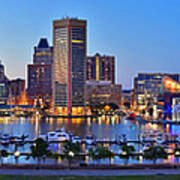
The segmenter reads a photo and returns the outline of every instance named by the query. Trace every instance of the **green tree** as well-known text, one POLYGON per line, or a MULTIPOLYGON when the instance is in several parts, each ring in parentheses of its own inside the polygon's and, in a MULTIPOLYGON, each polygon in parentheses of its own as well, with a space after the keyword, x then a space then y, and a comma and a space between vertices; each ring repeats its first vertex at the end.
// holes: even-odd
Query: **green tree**
POLYGON ((124 106, 129 109, 130 109, 131 106, 130 102, 124 102, 124 106))
POLYGON ((149 114, 151 118, 153 115, 154 110, 153 109, 151 106, 149 109, 149 114))
POLYGON ((109 162, 111 162, 111 158, 115 157, 114 156, 114 153, 110 151, 107 147, 99 146, 94 149, 90 148, 89 150, 89 154, 88 152, 89 156, 94 160, 98 160, 97 161, 101 159, 104 159, 108 158, 109 160, 109 162))
POLYGON ((142 111, 142 115, 145 116, 146 112, 144 108, 142 111))
POLYGON ((50 151, 48 149, 48 143, 41 138, 37 138, 39 139, 36 139, 34 145, 33 144, 30 148, 31 150, 31 154, 34 159, 37 159, 37 168, 39 168, 41 159, 46 158, 50 153, 50 151))
POLYGON ((128 164, 128 161, 131 156, 133 159, 135 151, 135 150, 134 146, 125 144, 126 145, 122 145, 121 148, 122 153, 118 156, 126 161, 123 162, 126 164, 128 164))
POLYGON ((74 143, 71 141, 66 141, 64 144, 63 148, 64 158, 68 160, 68 165, 70 170, 71 166, 71 164, 73 159, 78 159, 80 157, 79 154, 81 151, 81 147, 79 143, 74 143))
POLYGON ((62 159, 63 156, 57 153, 50 153, 48 156, 48 158, 54 159, 55 161, 56 166, 58 163, 58 158, 61 157, 62 159))
POLYGON ((116 104, 112 102, 108 103, 108 104, 111 108, 111 109, 115 110, 119 109, 119 106, 116 104))
POLYGON ((1 165, 3 165, 3 158, 4 158, 8 157, 9 153, 8 154, 7 150, 0 150, 1 161, 1 165))
POLYGON ((155 164, 156 164, 157 159, 166 159, 168 155, 166 151, 165 151, 163 147, 159 146, 152 146, 150 147, 144 151, 143 157, 148 160, 152 160, 154 165, 155 164))

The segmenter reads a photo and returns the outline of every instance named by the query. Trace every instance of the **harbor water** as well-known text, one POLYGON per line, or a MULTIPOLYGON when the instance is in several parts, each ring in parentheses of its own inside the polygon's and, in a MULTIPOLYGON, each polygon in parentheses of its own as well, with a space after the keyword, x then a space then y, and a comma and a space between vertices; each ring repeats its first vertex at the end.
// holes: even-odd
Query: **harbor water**
MULTIPOLYGON (((118 139, 125 134, 128 140, 138 140, 139 136, 146 131, 150 129, 159 130, 164 133, 167 133, 180 135, 180 125, 161 125, 146 123, 143 121, 132 120, 128 120, 122 117, 118 116, 101 116, 103 117, 82 119, 83 118, 75 119, 66 119, 60 118, 58 119, 48 118, 41 120, 37 119, 36 117, 32 118, 15 118, 11 119, 7 117, 0 118, 0 133, 2 134, 6 133, 10 135, 18 135, 16 136, 28 135, 28 138, 31 139, 37 138, 40 134, 46 134, 51 131, 55 131, 57 129, 64 127, 65 131, 69 133, 69 131, 83 139, 88 135, 93 135, 97 139, 101 140, 106 139, 112 140, 113 139, 118 139)), ((30 145, 26 144, 26 145, 18 147, 19 152, 30 152, 30 145)), ((36 160, 30 159, 27 161, 25 157, 19 157, 19 163, 36 163, 36 160)), ((151 161, 146 161, 141 158, 139 160, 135 159, 130 159, 128 163, 148 163, 151 161)), ((110 145, 109 147, 113 152, 119 153, 120 149, 120 145, 110 145)), ((10 157, 4 159, 5 163, 15 163, 15 160, 13 156, 8 156, 10 157)), ((123 160, 116 156, 111 162, 116 164, 123 163, 123 160)), ((6 149, 11 152, 15 151, 14 150, 14 145, 9 145, 7 148, 1 145, 0 149, 6 149)), ((133 144, 135 147, 137 152, 141 152, 142 146, 137 144, 133 144)), ((162 162, 174 162, 175 160, 173 156, 167 159, 162 162)), ((46 160, 45 164, 46 163, 53 163, 53 160, 46 160)), ((108 163, 108 160, 101 160, 100 163, 108 163)), ((96 163, 89 159, 87 163, 96 163)), ((54 149, 58 151, 59 145, 54 149)))

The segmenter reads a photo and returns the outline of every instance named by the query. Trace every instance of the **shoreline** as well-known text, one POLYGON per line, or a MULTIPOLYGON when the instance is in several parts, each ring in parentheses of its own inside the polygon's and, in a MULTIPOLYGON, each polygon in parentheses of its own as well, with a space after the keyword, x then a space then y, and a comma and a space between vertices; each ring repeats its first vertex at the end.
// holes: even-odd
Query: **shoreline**
POLYGON ((5 168, 7 169, 0 169, 0 174, 4 179, 6 176, 3 177, 2 175, 18 176, 20 176, 16 178, 20 178, 22 176, 26 178, 28 177, 37 176, 41 176, 42 178, 47 177, 45 178, 52 177, 76 177, 74 176, 81 177, 85 177, 90 178, 94 177, 96 180, 96 177, 104 177, 106 178, 111 177, 115 177, 128 176, 126 177, 132 176, 132 177, 136 176, 145 177, 150 176, 148 177, 155 176, 161 176, 166 177, 166 175, 171 176, 175 175, 179 178, 180 173, 180 169, 167 169, 169 168, 163 169, 60 169, 33 169, 9 169, 5 168))
MULTIPOLYGON (((134 170, 143 170, 152 169, 150 170, 157 169, 179 169, 180 171, 180 163, 168 163, 164 164, 162 163, 159 163, 155 164, 130 164, 126 165, 122 164, 98 164, 84 165, 72 164, 71 166, 71 170, 134 170)), ((51 170, 65 170, 69 169, 69 167, 68 165, 54 164, 41 164, 38 169, 37 166, 37 164, 2 164, 4 165, 0 165, 0 169, 25 169, 27 170, 32 169, 51 170)))

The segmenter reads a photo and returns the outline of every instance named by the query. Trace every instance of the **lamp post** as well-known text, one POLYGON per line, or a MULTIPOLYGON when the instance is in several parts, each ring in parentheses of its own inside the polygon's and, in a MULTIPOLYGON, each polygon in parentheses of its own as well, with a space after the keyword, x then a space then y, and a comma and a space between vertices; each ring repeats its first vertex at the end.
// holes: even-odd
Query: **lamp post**
POLYGON ((69 155, 72 159, 74 156, 74 152, 70 151, 69 150, 69 155))
POLYGON ((127 154, 126 150, 125 152, 124 150, 122 153, 123 156, 126 156, 127 154))
POLYGON ((177 163, 179 163, 180 151, 178 149, 175 153, 175 155, 177 163))
POLYGON ((124 156, 124 164, 127 165, 128 161, 128 157, 125 156, 127 156, 127 152, 126 151, 122 151, 122 155, 124 156))
POLYGON ((69 154, 69 169, 71 169, 71 163, 74 156, 75 155, 73 151, 69 151, 68 156, 69 154))
POLYGON ((18 159, 20 155, 20 152, 19 151, 15 151, 14 154, 15 159, 16 163, 17 165, 18 163, 18 159))

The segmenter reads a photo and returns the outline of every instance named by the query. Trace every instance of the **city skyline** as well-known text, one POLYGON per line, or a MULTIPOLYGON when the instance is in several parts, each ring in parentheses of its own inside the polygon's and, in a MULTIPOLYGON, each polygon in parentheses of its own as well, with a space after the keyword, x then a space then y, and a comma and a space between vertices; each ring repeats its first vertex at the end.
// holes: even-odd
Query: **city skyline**
POLYGON ((180 37, 179 32, 180 28, 175 19, 179 19, 180 14, 178 10, 180 2, 176 1, 170 2, 172 1, 148 1, 126 1, 126 2, 114 0, 111 4, 107 1, 97 2, 95 7, 93 1, 87 1, 86 3, 80 0, 75 2, 71 1, 60 3, 56 0, 52 3, 45 1, 38 1, 35 8, 33 1, 29 2, 25 2, 21 1, 18 5, 14 2, 8 1, 1 3, 1 21, 3 25, 0 31, 1 38, 0 51, 0 58, 5 66, 6 68, 6 73, 9 78, 24 77, 27 79, 26 69, 26 65, 32 61, 33 48, 42 37, 47 37, 52 46, 52 20, 61 19, 64 15, 81 18, 87 20, 88 28, 87 55, 94 55, 95 53, 106 54, 115 56, 117 66, 116 69, 116 82, 123 84, 123 89, 130 88, 133 86, 133 78, 140 72, 164 72, 179 73, 179 68, 178 70, 180 54, 178 50, 180 37))

